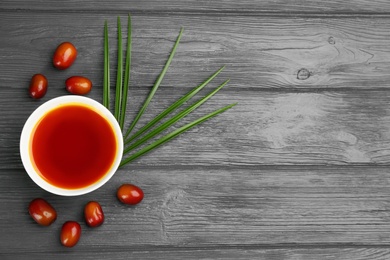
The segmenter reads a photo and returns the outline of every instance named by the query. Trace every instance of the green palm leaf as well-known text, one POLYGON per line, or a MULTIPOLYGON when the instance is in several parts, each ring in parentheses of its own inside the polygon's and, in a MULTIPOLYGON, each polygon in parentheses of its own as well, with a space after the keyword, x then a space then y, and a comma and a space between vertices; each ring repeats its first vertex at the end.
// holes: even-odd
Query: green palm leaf
MULTIPOLYGON (((136 148, 144 144, 173 125, 203 104, 225 86, 229 80, 226 81, 208 94, 154 129, 151 130, 155 125, 174 111, 184 104, 198 93, 224 69, 224 66, 218 70, 202 83, 177 100, 166 109, 136 132, 133 136, 128 137, 147 108, 161 83, 171 63, 183 33, 183 29, 181 29, 166 63, 162 71, 154 84, 150 93, 127 131, 124 135, 126 144, 134 142, 125 148, 124 155, 131 152, 136 148)), ((123 132, 128 96, 130 75, 131 55, 132 42, 131 23, 131 18, 128 14, 127 42, 126 51, 126 63, 123 70, 122 34, 120 16, 117 20, 118 34, 118 53, 117 72, 114 113, 123 132)), ((123 166, 141 156, 151 151, 197 125, 222 113, 236 105, 236 103, 224 107, 191 122, 173 131, 130 155, 122 160, 120 166, 123 166)), ((104 28, 104 60, 103 105, 110 110, 110 70, 108 28, 107 21, 105 21, 104 28)))

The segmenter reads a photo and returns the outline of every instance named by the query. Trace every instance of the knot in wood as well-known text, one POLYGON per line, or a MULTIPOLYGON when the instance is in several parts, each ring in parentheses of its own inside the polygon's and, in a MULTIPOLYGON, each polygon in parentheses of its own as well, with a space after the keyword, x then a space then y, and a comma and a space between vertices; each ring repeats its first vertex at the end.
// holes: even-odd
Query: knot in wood
POLYGON ((299 70, 297 74, 297 79, 301 80, 305 80, 309 78, 310 77, 310 73, 307 69, 303 68, 299 70))
POLYGON ((332 45, 334 45, 336 43, 334 37, 330 36, 328 39, 328 43, 332 45))

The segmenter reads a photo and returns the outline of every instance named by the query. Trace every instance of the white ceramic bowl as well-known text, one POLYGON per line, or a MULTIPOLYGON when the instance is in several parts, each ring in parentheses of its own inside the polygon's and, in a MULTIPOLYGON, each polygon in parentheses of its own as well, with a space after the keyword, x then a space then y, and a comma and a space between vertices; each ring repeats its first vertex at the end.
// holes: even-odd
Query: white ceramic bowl
POLYGON ((54 194, 65 196, 73 196, 82 195, 94 191, 106 183, 115 173, 121 161, 123 152, 123 139, 121 130, 117 121, 110 111, 100 103, 90 98, 76 95, 67 95, 52 99, 44 103, 40 106, 30 115, 23 128, 20 140, 20 156, 25 169, 33 181, 39 186, 45 190, 54 194), (39 121, 47 112, 51 110, 70 103, 81 103, 93 108, 93 110, 97 112, 105 118, 110 123, 113 128, 114 133, 116 137, 117 149, 113 165, 107 173, 95 183, 86 187, 75 189, 66 189, 55 186, 43 179, 33 166, 31 155, 31 140, 30 142, 34 128, 39 121))

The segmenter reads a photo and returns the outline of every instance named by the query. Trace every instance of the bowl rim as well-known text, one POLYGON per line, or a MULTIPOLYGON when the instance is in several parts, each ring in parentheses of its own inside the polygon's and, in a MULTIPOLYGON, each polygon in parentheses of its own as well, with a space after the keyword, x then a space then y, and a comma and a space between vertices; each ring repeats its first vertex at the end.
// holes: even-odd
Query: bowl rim
POLYGON ((123 138, 121 129, 116 119, 110 111, 100 103, 93 99, 88 97, 76 95, 65 95, 51 99, 43 103, 32 112, 24 124, 20 137, 20 156, 24 167, 27 173, 34 182, 43 189, 53 194, 65 196, 76 196, 89 193, 103 186, 116 172, 121 162, 123 151, 123 138), (45 114, 52 110, 62 106, 71 104, 73 103, 82 104, 92 108, 106 119, 112 127, 116 138, 117 146, 117 150, 113 164, 108 172, 96 182, 88 186, 76 189, 66 189, 55 186, 45 180, 40 175, 34 168, 32 161, 30 150, 30 141, 34 128, 45 114))

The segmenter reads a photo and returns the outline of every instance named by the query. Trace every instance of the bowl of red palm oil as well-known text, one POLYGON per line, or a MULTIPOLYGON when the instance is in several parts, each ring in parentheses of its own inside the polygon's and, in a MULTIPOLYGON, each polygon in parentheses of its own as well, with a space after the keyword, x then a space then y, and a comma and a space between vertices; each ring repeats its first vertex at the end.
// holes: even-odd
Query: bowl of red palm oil
POLYGON ((45 190, 54 194, 65 196, 73 196, 82 195, 94 191, 106 183, 114 174, 119 166, 123 151, 123 139, 121 130, 117 121, 110 111, 100 103, 88 97, 72 95, 68 95, 52 99, 39 106, 29 117, 25 123, 21 133, 20 144, 20 154, 23 165, 27 173, 36 184, 45 190))

